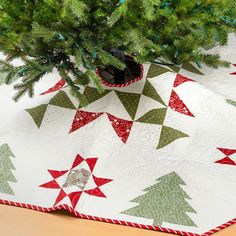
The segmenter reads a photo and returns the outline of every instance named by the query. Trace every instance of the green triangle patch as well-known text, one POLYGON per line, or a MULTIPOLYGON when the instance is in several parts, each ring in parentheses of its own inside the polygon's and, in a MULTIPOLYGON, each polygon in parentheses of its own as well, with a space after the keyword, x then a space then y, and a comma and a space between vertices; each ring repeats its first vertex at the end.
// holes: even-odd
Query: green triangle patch
POLYGON ((143 92, 142 94, 153 99, 157 101, 163 105, 166 106, 166 105, 160 96, 152 85, 147 79, 146 81, 143 92))
MULTIPOLYGON (((87 105, 88 105, 96 101, 105 96, 113 90, 106 90, 102 93, 99 93, 97 89, 95 88, 90 87, 86 87, 83 94, 85 96, 87 100, 87 105)), ((83 107, 84 106, 80 105, 79 108, 83 107)))
POLYGON ((200 75, 205 75, 203 73, 191 64, 189 62, 185 62, 184 64, 183 62, 182 68, 190 72, 200 75))
POLYGON ((43 104, 33 108, 27 109, 26 110, 30 115, 33 119, 38 128, 40 128, 42 121, 46 111, 48 105, 47 104, 43 104))
POLYGON ((173 65, 174 66, 168 66, 171 70, 177 73, 180 71, 181 67, 173 65))
POLYGON ((226 102, 236 107, 236 101, 235 101, 228 99, 227 98, 226 102))
POLYGON ((121 102, 132 119, 134 120, 138 107, 141 95, 140 94, 130 93, 115 91, 121 102))
POLYGON ((65 108, 72 109, 76 109, 75 107, 69 98, 67 94, 63 91, 59 91, 50 101, 49 104, 51 105, 60 107, 65 108))
POLYGON ((148 72, 147 77, 147 78, 151 78, 156 77, 167 72, 170 72, 170 70, 161 66, 155 64, 151 64, 151 65, 148 72))
POLYGON ((166 114, 167 109, 166 108, 163 108, 159 109, 154 109, 148 112, 143 116, 136 121, 138 122, 152 124, 157 124, 161 125, 165 122, 164 121, 166 114))
POLYGON ((189 137, 188 135, 178 130, 176 130, 170 127, 164 126, 163 125, 161 132, 159 143, 157 149, 160 149, 166 146, 176 140, 182 138, 189 137))

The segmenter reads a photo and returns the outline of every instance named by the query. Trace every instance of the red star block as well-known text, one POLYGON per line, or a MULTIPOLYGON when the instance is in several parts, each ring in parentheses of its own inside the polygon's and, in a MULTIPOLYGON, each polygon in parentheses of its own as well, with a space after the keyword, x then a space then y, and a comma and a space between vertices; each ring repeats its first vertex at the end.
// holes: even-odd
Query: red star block
POLYGON ((178 74, 177 73, 176 78, 174 83, 174 87, 177 87, 182 84, 186 82, 192 81, 190 82, 195 82, 195 81, 182 75, 178 74))
POLYGON ((90 112, 79 110, 78 110, 74 118, 71 129, 70 129, 69 133, 71 133, 77 130, 91 122, 95 120, 103 114, 102 112, 94 113, 96 112, 90 112))
POLYGON ((53 179, 54 180, 52 180, 41 185, 39 187, 50 189, 58 189, 60 190, 58 194, 54 203, 54 207, 55 206, 61 202, 64 198, 68 197, 70 200, 72 207, 75 208, 80 198, 84 193, 92 196, 106 198, 105 194, 104 194, 100 188, 102 186, 112 181, 112 179, 103 178, 95 176, 93 172, 96 166, 98 159, 99 158, 93 157, 92 157, 84 159, 81 155, 77 154, 71 166, 72 167, 67 170, 48 170, 53 179), (65 192, 67 191, 63 181, 59 181, 56 179, 61 178, 62 178, 66 181, 68 174, 70 171, 79 170, 80 165, 83 165, 83 169, 84 168, 84 164, 85 162, 91 172, 91 174, 92 178, 89 177, 88 181, 93 181, 93 182, 92 186, 96 186, 91 188, 86 188, 86 187, 82 190, 76 185, 74 185, 78 187, 78 191, 75 191, 67 193, 65 192))
POLYGON ((173 89, 172 91, 169 103, 169 107, 173 110, 175 111, 183 114, 186 115, 193 117, 194 117, 194 116, 183 102, 178 95, 173 89))
POLYGON ((42 93, 39 95, 43 95, 47 94, 60 90, 65 84, 65 80, 61 79, 60 81, 56 83, 53 87, 42 93))
MULTIPOLYGON (((233 73, 229 73, 232 75, 236 75, 236 72, 231 72, 233 73)), ((234 67, 236 67, 236 64, 233 64, 234 67)))
POLYGON ((118 118, 108 113, 107 113, 109 121, 110 121, 113 128, 118 136, 123 141, 121 142, 126 143, 130 134, 131 128, 132 130, 133 122, 134 121, 130 121, 118 118))
POLYGON ((216 148, 225 155, 227 156, 222 159, 216 161, 215 163, 222 164, 232 165, 236 166, 236 162, 232 160, 229 156, 230 156, 236 153, 236 150, 234 149, 220 148, 216 148))

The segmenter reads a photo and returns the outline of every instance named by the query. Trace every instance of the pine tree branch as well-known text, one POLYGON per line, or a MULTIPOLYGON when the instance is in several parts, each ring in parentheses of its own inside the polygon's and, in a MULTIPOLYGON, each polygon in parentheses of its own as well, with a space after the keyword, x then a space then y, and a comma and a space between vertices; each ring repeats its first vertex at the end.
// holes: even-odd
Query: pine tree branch
POLYGON ((110 26, 110 27, 114 25, 121 17, 125 15, 128 10, 128 3, 127 3, 128 1, 126 0, 124 3, 120 4, 117 8, 112 14, 110 17, 110 18, 108 22, 108 26, 110 26))
POLYGON ((14 67, 12 64, 6 61, 2 60, 0 60, 0 74, 1 76, 0 80, 0 84, 4 84, 2 83, 8 84, 8 85, 12 83, 19 78, 17 77, 18 69, 22 67, 14 67))

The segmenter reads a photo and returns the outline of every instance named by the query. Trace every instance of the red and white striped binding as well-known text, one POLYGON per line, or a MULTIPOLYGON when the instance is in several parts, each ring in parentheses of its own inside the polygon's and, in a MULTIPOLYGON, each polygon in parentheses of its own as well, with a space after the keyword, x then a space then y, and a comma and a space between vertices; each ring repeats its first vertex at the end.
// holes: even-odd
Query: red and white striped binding
POLYGON ((219 226, 214 229, 210 230, 203 234, 202 235, 202 236, 206 236, 211 235, 217 232, 219 232, 219 231, 224 229, 234 224, 236 224, 236 218, 233 219, 219 226))
POLYGON ((135 223, 124 221, 105 218, 104 218, 93 216, 82 214, 76 211, 72 208, 67 205, 64 204, 53 207, 48 208, 46 207, 42 207, 34 205, 29 204, 21 203, 5 200, 0 200, 0 204, 10 205, 13 206, 25 208, 34 210, 42 212, 49 212, 63 209, 68 211, 73 214, 77 217, 84 219, 92 220, 97 221, 122 225, 151 230, 160 231, 173 234, 187 236, 208 236, 213 234, 232 225, 236 223, 236 218, 222 225, 203 234, 198 234, 189 232, 185 232, 177 230, 170 229, 157 226, 147 225, 135 223))

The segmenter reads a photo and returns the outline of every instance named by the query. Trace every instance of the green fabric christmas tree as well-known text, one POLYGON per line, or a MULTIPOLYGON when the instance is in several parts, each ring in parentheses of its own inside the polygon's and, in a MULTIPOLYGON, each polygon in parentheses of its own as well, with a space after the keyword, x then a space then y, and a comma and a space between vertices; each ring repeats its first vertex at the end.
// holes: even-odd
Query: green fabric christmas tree
POLYGON ((70 88, 72 93, 85 105, 87 101, 80 91, 83 87, 92 82, 101 94, 103 90, 100 79, 95 72, 96 67, 103 69, 110 65, 121 70, 125 68, 125 64, 113 55, 114 50, 119 50, 134 57, 137 62, 141 63, 158 59, 174 63, 176 65, 182 64, 186 67, 190 61, 200 66, 202 62, 211 67, 228 66, 229 63, 221 60, 219 56, 206 53, 201 49, 211 47, 216 44, 223 45, 227 44, 229 32, 235 31, 236 22, 235 18, 236 12, 236 2, 231 0, 194 0, 190 1, 182 0, 109 0, 41 0, 0 0, 0 51, 6 54, 7 60, 0 62, 1 83, 9 84, 17 80, 19 82, 14 86, 17 92, 14 98, 16 101, 27 92, 31 98, 34 94, 34 85, 55 68, 70 88), (25 63, 21 66, 13 66, 11 62, 14 58, 20 58, 25 63))
POLYGON ((195 211, 189 204, 185 199, 190 199, 189 197, 179 185, 185 185, 184 181, 174 172, 170 173, 157 179, 158 183, 143 190, 146 192, 146 193, 132 200, 133 203, 138 203, 138 205, 128 210, 121 212, 124 214, 130 215, 138 217, 143 217, 149 219, 153 219, 153 226, 162 226, 163 222, 168 222, 174 224, 189 226, 196 226, 194 222, 191 219, 186 213, 187 212, 195 213, 195 211))
POLYGON ((17 182, 11 170, 15 170, 15 169, 11 161, 10 157, 14 157, 14 155, 11 150, 9 146, 6 144, 4 144, 0 146, 0 192, 13 195, 14 193, 8 182, 17 182))

